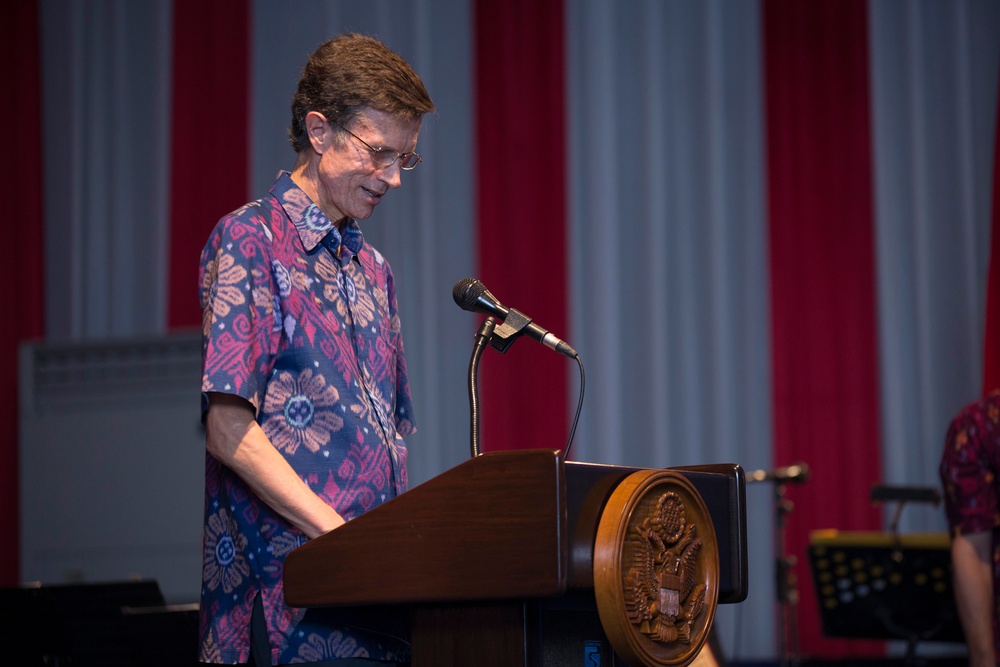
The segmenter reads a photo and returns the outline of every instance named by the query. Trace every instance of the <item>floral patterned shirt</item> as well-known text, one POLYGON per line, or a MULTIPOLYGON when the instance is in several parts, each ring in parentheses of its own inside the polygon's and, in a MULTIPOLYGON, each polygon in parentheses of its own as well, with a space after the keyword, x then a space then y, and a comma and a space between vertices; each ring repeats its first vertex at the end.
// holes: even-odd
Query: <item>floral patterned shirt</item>
POLYGON ((1000 657, 1000 584, 1000 520, 1000 507, 998 503, 999 484, 997 475, 1000 470, 1000 390, 996 390, 967 406, 952 420, 947 434, 945 448, 940 465, 940 475, 944 489, 945 509, 952 534, 956 535, 990 531, 992 535, 993 553, 994 603, 993 630, 996 655, 1000 657))
MULTIPOLYGON (((256 419, 273 444, 311 489, 349 520, 406 490, 406 448, 402 438, 415 431, 392 272, 384 258, 366 242, 355 220, 341 233, 284 171, 267 196, 224 217, 216 226, 201 255, 200 289, 203 312, 203 407, 209 391, 243 396, 256 409, 256 419)), ((274 663, 312 662, 347 657, 406 659, 404 643, 335 623, 330 610, 291 608, 284 603, 282 576, 284 557, 308 539, 256 497, 243 481, 212 456, 206 454, 206 488, 199 660, 206 662, 245 663, 248 657, 250 620, 254 597, 261 594, 274 663)))

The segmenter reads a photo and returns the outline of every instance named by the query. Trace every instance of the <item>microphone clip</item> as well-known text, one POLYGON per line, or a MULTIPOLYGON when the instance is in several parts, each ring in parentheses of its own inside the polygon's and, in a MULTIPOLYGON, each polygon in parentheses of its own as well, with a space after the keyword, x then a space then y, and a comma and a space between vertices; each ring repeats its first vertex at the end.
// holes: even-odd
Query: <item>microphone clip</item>
POLYGON ((531 324, 531 319, 516 309, 510 308, 502 323, 494 329, 490 342, 492 347, 502 353, 506 353, 507 349, 521 336, 528 325, 531 324))

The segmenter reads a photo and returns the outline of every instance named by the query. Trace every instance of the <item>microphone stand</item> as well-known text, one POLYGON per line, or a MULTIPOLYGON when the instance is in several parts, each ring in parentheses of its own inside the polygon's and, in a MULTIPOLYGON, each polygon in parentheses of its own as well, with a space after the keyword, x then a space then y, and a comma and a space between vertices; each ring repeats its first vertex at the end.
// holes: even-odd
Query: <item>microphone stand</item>
POLYGON ((470 361, 468 372, 468 385, 470 405, 471 437, 470 442, 472 459, 480 456, 480 424, 478 386, 478 369, 480 360, 484 350, 492 338, 496 323, 494 317, 487 317, 482 324, 475 337, 475 344, 470 361))
POLYGON ((798 592, 796 578, 792 570, 796 563, 795 555, 786 555, 786 538, 785 533, 788 514, 792 511, 794 504, 786 498, 787 481, 774 480, 776 531, 775 532, 776 584, 776 593, 779 611, 780 664, 784 667, 797 667, 799 663, 797 628, 797 612, 798 592))

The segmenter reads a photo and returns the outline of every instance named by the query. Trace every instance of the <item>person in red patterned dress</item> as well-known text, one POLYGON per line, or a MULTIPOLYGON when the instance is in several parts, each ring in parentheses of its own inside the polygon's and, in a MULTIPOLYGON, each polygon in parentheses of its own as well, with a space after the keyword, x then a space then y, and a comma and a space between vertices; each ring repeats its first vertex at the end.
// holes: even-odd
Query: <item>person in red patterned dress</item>
POLYGON ((405 437, 415 431, 393 275, 387 260, 365 240, 357 221, 369 219, 382 199, 421 158, 415 151, 422 118, 435 108, 418 76, 401 57, 373 38, 349 33, 323 44, 310 56, 293 99, 290 138, 298 157, 291 172, 280 172, 268 195, 220 219, 202 252, 200 280, 203 315, 203 415, 207 435, 205 512, 199 661, 214 664, 308 664, 341 667, 406 664, 409 656, 405 638, 328 610, 291 608, 284 601, 282 575, 283 558, 292 550, 407 490, 405 437))
POLYGON ((939 471, 944 491, 945 507, 952 538, 951 551, 956 603, 969 651, 969 664, 975 667, 994 666, 1000 653, 1000 596, 994 585, 1000 575, 1000 487, 1000 390, 995 390, 963 408, 950 423, 939 471))

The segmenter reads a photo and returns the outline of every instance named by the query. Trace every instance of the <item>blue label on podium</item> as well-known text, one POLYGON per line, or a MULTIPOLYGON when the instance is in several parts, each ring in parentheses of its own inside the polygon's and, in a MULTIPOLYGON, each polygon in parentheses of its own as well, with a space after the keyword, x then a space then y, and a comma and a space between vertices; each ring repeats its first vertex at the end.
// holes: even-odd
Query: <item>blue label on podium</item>
POLYGON ((583 663, 585 667, 605 667, 607 664, 604 658, 605 657, 604 644, 600 641, 586 641, 584 645, 584 661, 583 663))

